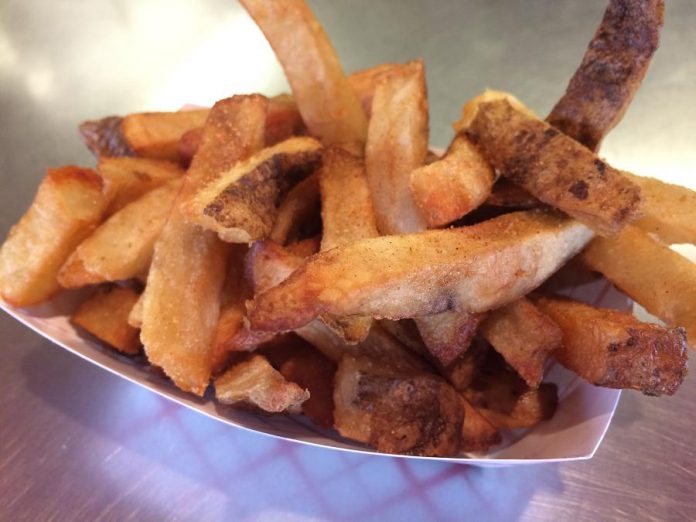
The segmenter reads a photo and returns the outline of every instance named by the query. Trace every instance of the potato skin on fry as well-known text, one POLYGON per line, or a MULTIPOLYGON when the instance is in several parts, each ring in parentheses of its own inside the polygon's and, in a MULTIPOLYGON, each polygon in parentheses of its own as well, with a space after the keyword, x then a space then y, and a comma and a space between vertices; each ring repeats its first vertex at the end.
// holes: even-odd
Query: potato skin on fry
POLYGON ((505 99, 481 104, 467 132, 471 139, 480 146, 485 156, 498 171, 545 203, 564 211, 592 228, 601 235, 610 236, 640 216, 640 189, 631 181, 581 145, 540 120, 531 117, 516 109, 505 99))
POLYGON ((620 121, 644 78, 653 55, 657 49, 664 18, 664 0, 610 0, 603 19, 587 49, 580 66, 570 81, 565 93, 552 110, 546 120, 553 126, 596 152, 605 135, 620 121))
POLYGON ((298 328, 324 312, 342 316, 361 315, 393 319, 435 314, 449 309, 472 312, 480 312, 495 308, 522 296, 540 284, 586 244, 594 234, 585 226, 551 212, 530 211, 513 213, 470 227, 367 239, 313 256, 288 279, 278 286, 257 296, 250 311, 252 327, 261 330, 280 331, 298 328))
POLYGON ((639 390, 647 395, 673 395, 687 374, 688 345, 684 328, 665 328, 654 324, 642 323, 628 313, 604 309, 599 309, 583 303, 559 297, 545 296, 535 300, 538 307, 558 324, 563 334, 562 345, 554 352, 554 356, 560 363, 595 385, 623 389, 627 388, 639 390))

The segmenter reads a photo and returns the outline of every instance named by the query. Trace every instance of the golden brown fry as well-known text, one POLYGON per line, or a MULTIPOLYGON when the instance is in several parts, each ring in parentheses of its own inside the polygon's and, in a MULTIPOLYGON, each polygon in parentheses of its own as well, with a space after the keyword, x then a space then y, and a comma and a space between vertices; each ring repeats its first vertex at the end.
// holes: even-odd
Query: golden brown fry
POLYGON ((561 331, 551 318, 538 310, 529 300, 522 298, 494 311, 490 312, 480 328, 480 333, 531 388, 538 388, 543 378, 544 370, 547 359, 561 344, 561 331))
POLYGON ((241 3, 257 24, 269 42, 282 66, 290 84, 298 107, 311 134, 317 137, 326 145, 342 143, 361 146, 366 141, 367 119, 343 71, 337 55, 321 25, 303 0, 287 0, 280 2, 268 2, 264 0, 241 0, 241 3))
POLYGON ((413 170, 423 165, 428 151, 428 106, 423 62, 418 60, 399 67, 379 77, 373 99, 372 114, 369 124, 366 152, 367 177, 379 231, 383 234, 394 234, 416 232, 426 229, 426 223, 419 211, 410 190, 410 175, 413 170))
POLYGON ((415 321, 423 341, 429 352, 441 365, 447 366, 468 349, 473 339, 479 325, 484 318, 486 314, 451 311, 446 311, 438 314, 416 318, 415 321))
POLYGON ((459 133, 465 132, 471 124, 475 117, 480 106, 484 103, 505 100, 516 110, 520 111, 532 119, 537 117, 533 112, 516 97, 506 92, 487 89, 484 92, 472 98, 466 102, 462 109, 462 115, 459 121, 452 124, 453 129, 459 133))
POLYGON ((133 150, 123 137, 121 130, 121 125, 123 118, 119 116, 110 116, 98 120, 82 122, 79 126, 79 133, 83 142, 95 156, 108 156, 112 157, 129 156, 134 156, 133 150))
POLYGON ((480 104, 467 133, 480 147, 493 166, 516 184, 521 186, 543 202, 555 206, 591 227, 600 234, 607 236, 613 235, 624 226, 639 217, 640 189, 619 171, 610 166, 584 147, 540 120, 533 118, 514 108, 505 99, 480 104))
POLYGON ((183 177, 185 171, 176 164, 168 161, 143 158, 117 157, 100 157, 97 167, 97 171, 104 181, 105 191, 110 202, 105 215, 112 214, 154 189, 175 179, 183 177))
POLYGON ((630 226, 610 240, 603 238, 594 239, 582 255, 582 260, 592 269, 601 273, 622 291, 645 308, 649 312, 661 319, 671 326, 682 326, 686 328, 691 346, 696 346, 696 264, 690 261, 649 236, 636 227, 630 226))
POLYGON ((144 296, 141 338, 150 363, 161 367, 180 389, 202 395, 208 386, 212 369, 212 346, 219 315, 221 290, 224 280, 228 247, 220 241, 214 233, 205 231, 187 221, 181 207, 181 203, 187 192, 213 180, 237 162, 262 148, 267 101, 262 95, 234 96, 216 103, 205 125, 201 147, 195 156, 176 204, 156 243, 144 296))
POLYGON ((599 309, 577 301, 556 297, 545 296, 536 300, 537 306, 557 323, 562 332, 562 346, 554 352, 554 357, 563 365, 595 385, 616 388, 636 389, 647 395, 675 394, 687 373, 688 347, 684 328, 669 329, 654 324, 642 323, 628 313, 613 310, 599 309))
POLYGON ((0 292, 4 300, 15 306, 32 306, 48 299, 60 288, 57 279, 58 271, 73 250, 99 223, 108 203, 101 178, 92 170, 69 166, 56 169, 48 169, 31 205, 18 224, 12 227, 0 251, 0 292))
POLYGON ((121 123, 120 130, 124 140, 134 152, 136 156, 174 161, 179 161, 179 141, 182 135, 190 130, 203 126, 209 113, 208 109, 186 111, 137 113, 124 116, 121 123))
POLYGON ((165 223, 183 181, 182 179, 174 179, 165 185, 145 194, 140 198, 121 209, 103 223, 75 249, 58 274, 58 281, 65 289, 103 282, 124 280, 134 278, 146 273, 151 261, 155 242, 165 223))
POLYGON ((458 454, 461 436, 464 409, 458 393, 442 379, 431 373, 415 371, 407 371, 369 357, 345 355, 339 366, 335 378, 334 403, 335 426, 341 435, 368 444, 381 452, 436 456, 452 456, 458 454))
POLYGON ((638 176, 625 172, 624 174, 641 188, 642 201, 641 206, 644 216, 634 224, 646 232, 655 234, 664 242, 669 244, 680 243, 687 243, 696 244, 696 192, 685 187, 667 183, 653 178, 638 176))
POLYGON ((463 398, 464 412, 464 420, 462 430, 461 450, 471 452, 481 452, 486 451, 495 446, 501 444, 502 440, 500 432, 466 400, 463 398))
POLYGON ((523 380, 513 371, 507 368, 501 356, 490 350, 483 361, 477 368, 470 387, 464 391, 464 398, 485 418, 496 428, 505 429, 530 428, 542 421, 550 419, 555 412, 558 403, 557 388, 555 384, 543 383, 536 389, 529 388, 523 380))
POLYGON ((553 109, 547 120, 552 125, 591 149, 596 151, 607 133, 620 121, 644 78, 653 55, 657 49, 664 16, 664 0, 610 0, 603 19, 587 49, 581 64, 571 80, 564 95, 553 109))
POLYGON ((137 354, 140 350, 140 344, 138 336, 138 330, 128 323, 129 314, 139 298, 139 294, 131 288, 111 286, 99 287, 92 296, 82 303, 71 319, 73 323, 81 327, 102 341, 110 345, 118 351, 129 354, 137 354))
POLYGON ((489 197, 495 178, 495 173, 476 147, 464 134, 459 134, 453 140, 445 156, 428 165, 415 169, 410 176, 410 186, 415 202, 430 228, 442 227, 464 216, 482 204, 489 197))
POLYGON ((321 163, 321 144, 312 138, 306 137, 294 137, 262 150, 250 157, 236 164, 198 192, 192 199, 190 207, 190 216, 192 220, 209 230, 215 231, 223 241, 241 243, 262 239, 270 234, 281 198, 293 185, 313 172, 321 163))
POLYGON ((580 250, 593 236, 592 232, 581 224, 552 212, 528 211, 513 213, 470 227, 367 239, 313 256, 280 285, 257 296, 250 312, 251 325, 258 330, 280 331, 298 328, 324 312, 340 316, 360 315, 396 319, 433 314, 450 309, 471 312, 480 312, 498 307, 522 296, 536 287, 580 250))
POLYGON ((298 412, 302 403, 310 397, 310 393, 294 383, 287 381, 282 374, 273 368, 269 363, 266 358, 260 355, 254 355, 247 360, 235 365, 215 380, 215 397, 220 403, 237 405, 241 403, 269 412, 276 413, 285 411, 298 412))
MULTIPOLYGON (((331 147, 324 152, 322 168, 319 173, 319 180, 322 205, 322 216, 323 230, 321 244, 322 251, 354 242, 358 240, 378 236, 375 216, 365 174, 364 163, 360 158, 338 147, 331 147)), ((344 318, 324 316, 323 320, 349 343, 356 343, 365 340, 373 322, 371 317, 362 317, 344 318)))
POLYGON ((289 191, 278 208, 276 218, 269 238, 281 246, 298 237, 301 228, 307 221, 316 217, 319 221, 320 198, 318 177, 315 173, 301 181, 289 191))

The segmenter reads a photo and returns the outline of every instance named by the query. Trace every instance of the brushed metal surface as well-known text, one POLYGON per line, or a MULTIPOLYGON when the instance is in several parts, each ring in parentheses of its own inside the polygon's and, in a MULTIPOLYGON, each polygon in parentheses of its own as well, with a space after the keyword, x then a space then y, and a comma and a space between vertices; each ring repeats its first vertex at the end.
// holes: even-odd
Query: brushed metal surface
MULTIPOLYGON (((332 519, 345 517, 364 490, 326 474, 338 457, 328 450, 302 448, 234 430, 170 404, 51 345, 3 314, 0 318, 0 520, 151 519, 332 519), (287 473, 264 474, 253 454, 267 450, 295 464, 287 473)), ((280 70, 258 31, 234 1, 126 0, 93 2, 25 0, 0 2, 0 199, 0 230, 3 236, 28 205, 46 166, 94 163, 77 138, 76 125, 84 119, 139 110, 173 109, 187 103, 208 103, 235 92, 280 92, 287 88, 280 70)), ((452 134, 449 126, 465 100, 487 86, 511 91, 543 115, 553 106, 577 65, 604 9, 604 1, 542 0, 341 1, 309 1, 331 36, 348 71, 383 62, 425 57, 430 98, 432 144, 446 145, 452 134)), ((391 458, 341 458, 346 470, 365 470, 365 477, 391 476, 395 468, 422 487, 443 518, 551 520, 684 520, 696 517, 696 379, 690 378, 675 397, 655 399, 625 392, 604 443, 592 461, 579 463, 490 470, 422 464, 394 464, 391 458), (449 488, 432 486, 441 475, 449 488)), ((696 187, 696 10, 689 0, 668 0, 662 43, 644 84, 623 121, 607 139, 601 152, 613 165, 696 187)), ((399 501, 385 494, 384 508, 357 518, 394 518, 399 501)))

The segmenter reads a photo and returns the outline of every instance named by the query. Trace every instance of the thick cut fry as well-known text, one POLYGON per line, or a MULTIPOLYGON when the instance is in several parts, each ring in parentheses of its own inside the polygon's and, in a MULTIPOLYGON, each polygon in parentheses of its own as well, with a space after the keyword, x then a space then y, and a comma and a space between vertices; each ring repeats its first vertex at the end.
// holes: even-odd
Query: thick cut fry
POLYGON ((129 314, 139 298, 139 293, 130 288, 111 286, 98 288, 92 296, 82 303, 71 319, 73 323, 81 327, 102 341, 110 345, 120 352, 131 354, 137 354, 140 350, 140 344, 138 336, 138 330, 128 323, 129 314))
POLYGON ((122 117, 118 116, 109 116, 99 120, 85 121, 79 125, 79 133, 83 142, 95 156, 108 156, 112 157, 129 156, 134 156, 133 150, 123 137, 121 130, 122 117))
POLYGON ((298 239, 303 227, 311 220, 320 221, 320 210, 321 206, 318 177, 315 173, 304 179, 289 191, 278 208, 276 218, 269 239, 280 245, 284 245, 293 240, 298 239))
POLYGON ((490 313, 481 326, 480 330, 481 334, 505 360, 525 381, 532 388, 538 388, 543 378, 544 370, 547 359, 561 344, 561 331, 554 321, 535 307, 529 300, 522 298, 490 313))
POLYGON ((423 61, 414 61, 397 68, 379 77, 375 91, 366 147, 366 160, 367 178, 372 198, 379 231, 383 234, 394 234, 416 232, 426 229, 426 224, 417 207, 410 189, 410 175, 413 170, 423 165, 428 151, 428 108, 423 61))
POLYGON ((179 161, 179 141, 182 135, 190 130, 203 126, 209 113, 208 109, 186 111, 135 113, 123 117, 120 129, 124 140, 134 152, 136 156, 174 161, 179 161))
POLYGON ((496 428, 505 429, 530 428, 542 421, 550 419, 555 412, 558 403, 557 388, 555 384, 543 383, 536 389, 529 388, 523 380, 513 371, 507 368, 502 358, 491 349, 475 373, 470 387, 464 391, 464 397, 485 418, 496 428))
POLYGON ((494 185, 491 193, 485 203, 488 206, 509 208, 519 210, 535 208, 542 206, 541 202, 522 188, 514 184, 506 178, 500 178, 494 185))
POLYGON ((505 100, 515 109, 522 112, 531 118, 537 117, 533 112, 516 97, 506 92, 487 89, 484 92, 472 98, 466 102, 462 109, 462 115, 460 119, 452 124, 453 129, 458 133, 464 133, 471 124, 475 117, 480 106, 484 103, 505 100))
POLYGON ((505 100, 482 103, 466 133, 480 146, 484 154, 494 167, 516 184, 521 186, 543 202, 558 208, 591 227, 600 234, 608 236, 616 233, 625 225, 639 217, 640 189, 619 171, 610 166, 584 147, 542 121, 528 116, 515 108, 505 100))
POLYGON ((481 452, 486 451, 495 446, 501 444, 502 440, 500 432, 466 400, 463 398, 464 412, 464 420, 462 430, 461 451, 481 452))
POLYGON ((632 225, 610 240, 603 238, 594 239, 582 255, 582 261, 592 269, 601 273, 622 291, 645 308, 649 312, 661 319, 671 326, 681 326, 686 328, 691 346, 696 346, 696 264, 665 246, 632 225))
MULTIPOLYGON (((363 161, 356 156, 338 147, 331 147, 324 152, 322 167, 319 174, 320 189, 322 204, 322 216, 323 230, 321 244, 322 251, 354 242, 358 240, 378 236, 376 221, 365 173, 363 161)), ((358 343, 366 338, 373 322, 371 317, 344 318, 324 316, 323 320, 349 343, 358 343)))
POLYGON ((4 300, 15 306, 33 306, 51 297, 59 288, 57 277, 59 269, 74 249, 99 223, 108 202, 105 195, 101 178, 92 170, 69 166, 56 169, 49 169, 37 192, 33 202, 18 224, 12 227, 0 251, 0 292, 4 300))
POLYGON ((664 12, 664 0, 610 0, 603 19, 587 49, 580 66, 570 81, 565 93, 546 120, 552 125, 593 150, 597 150, 603 138, 621 119, 631 102, 645 75, 653 55, 658 48, 660 31, 663 24, 664 12))
POLYGON ((124 280, 137 277, 147 272, 151 261, 155 242, 166 221, 182 183, 183 179, 175 179, 165 185, 145 194, 113 215, 95 230, 93 234, 80 243, 60 270, 58 280, 63 287, 70 288, 103 282, 124 280))
POLYGON ((366 139, 367 119, 343 71, 337 55, 321 25, 303 0, 286 0, 279 2, 268 2, 264 0, 241 0, 241 3, 262 31, 273 49, 284 70, 300 112, 311 134, 317 137, 325 144, 357 144, 360 148, 366 139))
POLYGON ((168 161, 143 158, 117 157, 100 157, 97 167, 97 171, 104 181, 105 191, 110 202, 105 214, 110 215, 124 207, 142 196, 146 193, 174 179, 183 177, 184 171, 176 164, 168 161))
POLYGON ((415 169, 410 176, 410 184, 413 197, 422 215, 430 228, 439 228, 461 218, 482 204, 489 197, 495 178, 495 173, 476 147, 464 134, 459 134, 454 139, 444 157, 428 165, 415 169))
POLYGON ((486 315, 465 312, 447 311, 438 314, 416 318, 415 321, 423 341, 431 355, 443 366, 447 366, 468 349, 471 343, 479 325, 486 315))
POLYGON ((144 296, 141 338, 148 358, 152 364, 160 366, 180 389, 202 395, 208 386, 212 369, 212 345, 219 316, 221 288, 224 282, 227 247, 214 234, 188 222, 181 207, 189 187, 194 189, 213 180, 237 162, 259 150, 263 146, 264 122, 268 103, 262 95, 234 96, 215 104, 206 123, 201 146, 194 159, 174 208, 156 243, 144 296))
POLYGON ((294 383, 287 381, 282 374, 273 368, 265 357, 254 354, 251 358, 232 367, 215 380, 215 397, 220 403, 237 405, 241 403, 269 412, 275 413, 287 411, 294 413, 298 413, 301 405, 310 397, 310 393, 294 383))
POLYGON ((339 316, 366 315, 381 318, 397 319, 434 314, 450 309, 469 312, 480 312, 499 307, 522 296, 540 284, 581 249, 593 236, 592 232, 581 224, 552 212, 529 211, 513 213, 470 227, 367 239, 313 256, 280 285, 257 296, 250 312, 251 325, 258 330, 280 331, 298 328, 324 312, 339 316))
POLYGON ((680 243, 687 243, 696 244, 696 192, 685 187, 666 183, 657 179, 632 175, 633 174, 625 173, 633 182, 641 188, 642 201, 641 206, 644 216, 634 224, 644 231, 657 235, 661 241, 669 244, 680 243))
POLYGON ((436 375, 417 371, 408 372, 395 368, 387 363, 380 363, 369 357, 347 356, 342 359, 335 377, 334 404, 335 427, 341 435, 368 444, 381 452, 436 456, 452 456, 458 453, 460 444, 464 409, 461 399, 454 389, 436 375))
POLYGON ((613 310, 599 309, 580 302, 562 298, 543 297, 535 301, 538 307, 558 324, 562 332, 562 346, 554 352, 554 357, 563 365, 595 385, 616 388, 636 389, 647 395, 672 395, 678 389, 687 373, 688 347, 684 328, 669 329, 653 324, 642 323, 630 314, 613 310))
POLYGON ((333 427, 333 412, 334 408, 333 395, 333 383, 337 365, 325 356, 309 343, 295 335, 289 334, 261 348, 261 352, 269 361, 288 381, 292 382, 309 391, 310 397, 301 405, 302 413, 306 415, 322 428, 328 429, 333 427))
POLYGON ((321 144, 312 138, 306 137, 294 137, 268 148, 262 150, 222 173, 211 183, 198 192, 191 202, 190 217, 200 225, 217 233, 224 241, 241 243, 262 239, 270 235, 281 199, 294 184, 311 174, 321 163, 321 144))

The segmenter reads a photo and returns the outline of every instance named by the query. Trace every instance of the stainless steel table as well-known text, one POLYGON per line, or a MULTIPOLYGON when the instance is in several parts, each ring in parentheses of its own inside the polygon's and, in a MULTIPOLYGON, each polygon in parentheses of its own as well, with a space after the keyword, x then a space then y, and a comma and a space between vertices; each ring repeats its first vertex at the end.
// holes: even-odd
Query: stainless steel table
MULTIPOLYGON (((676 396, 657 400, 625 392, 605 441, 593 461, 495 470, 434 463, 412 463, 389 458, 353 456, 276 441, 230 428, 166 402, 51 345, 3 314, 0 320, 0 520, 163 519, 182 520, 389 519, 444 518, 584 520, 617 519, 679 520, 696 518, 696 379, 690 377, 676 396), (359 509, 366 495, 374 497, 371 509, 359 509)), ((46 167, 73 163, 91 165, 93 160, 77 139, 76 126, 81 120, 114 113, 177 108, 187 102, 206 104, 235 92, 261 91, 271 94, 287 89, 281 72, 257 31, 234 1, 121 0, 93 2, 32 0, 0 2, 0 165, 1 187, 0 225, 3 235, 25 210, 46 167)), ((565 89, 603 12, 604 1, 554 0, 523 1, 439 0, 310 2, 331 36, 348 71, 383 62, 425 57, 428 74, 433 144, 446 145, 462 102, 487 86, 512 91, 543 115, 565 89)), ((669 0, 661 48, 630 111, 605 143, 602 154, 619 167, 696 186, 696 8, 690 0, 669 0)))

